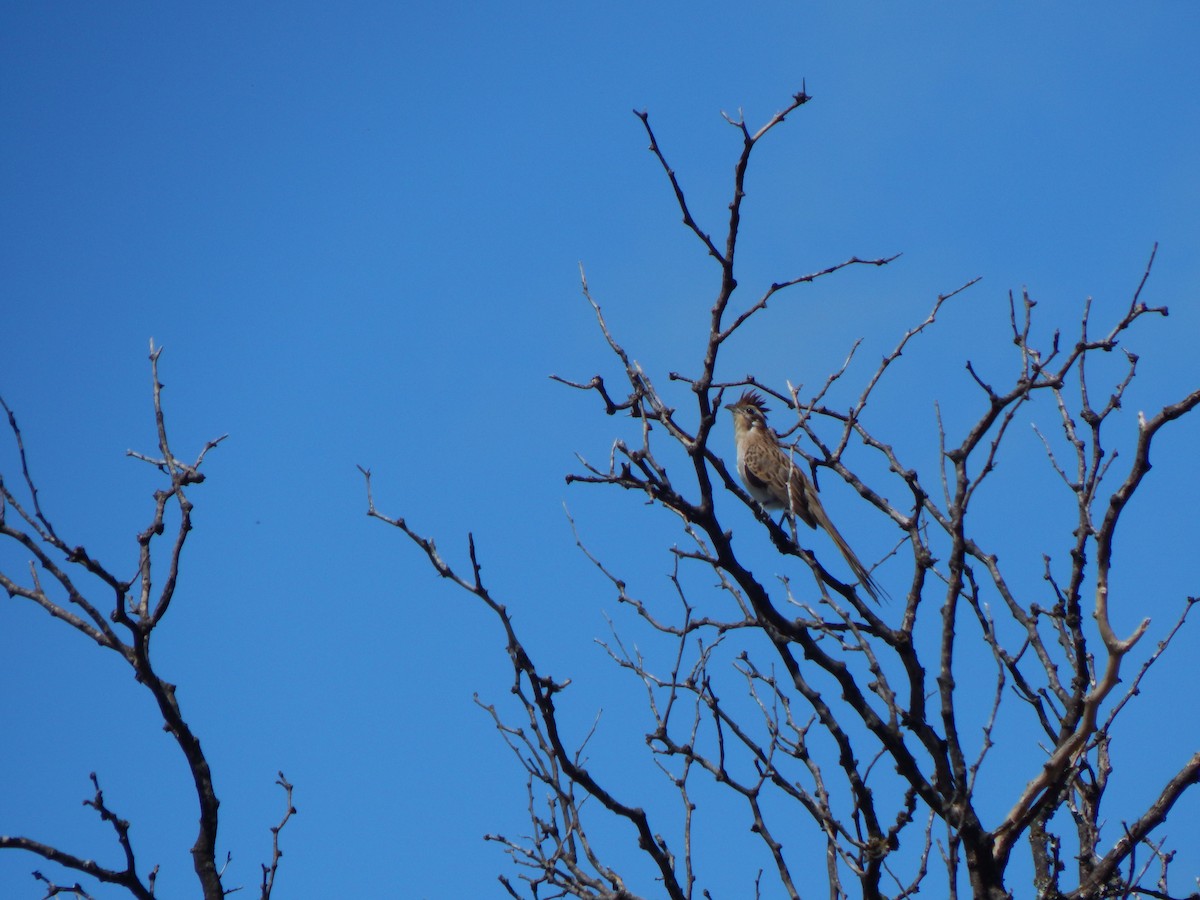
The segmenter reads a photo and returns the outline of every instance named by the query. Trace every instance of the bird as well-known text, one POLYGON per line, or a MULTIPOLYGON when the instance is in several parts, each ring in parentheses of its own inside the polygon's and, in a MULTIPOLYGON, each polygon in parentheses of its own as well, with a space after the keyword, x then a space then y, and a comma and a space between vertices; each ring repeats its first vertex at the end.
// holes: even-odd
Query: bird
POLYGON ((737 402, 725 406, 733 415, 738 473, 749 494, 768 511, 785 510, 787 515, 797 517, 811 528, 820 527, 830 536, 865 591, 878 603, 881 589, 830 520, 820 501, 814 484, 795 464, 767 424, 766 417, 767 409, 763 397, 755 391, 747 390, 737 402))

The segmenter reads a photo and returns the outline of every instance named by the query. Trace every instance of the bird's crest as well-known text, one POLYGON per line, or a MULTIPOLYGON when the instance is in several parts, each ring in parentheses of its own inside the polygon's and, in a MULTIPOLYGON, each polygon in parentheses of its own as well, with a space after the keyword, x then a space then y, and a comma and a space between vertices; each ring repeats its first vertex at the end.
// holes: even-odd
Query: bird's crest
POLYGON ((746 390, 738 401, 737 406, 750 406, 756 408, 764 417, 768 411, 764 398, 757 391, 751 390, 746 390))

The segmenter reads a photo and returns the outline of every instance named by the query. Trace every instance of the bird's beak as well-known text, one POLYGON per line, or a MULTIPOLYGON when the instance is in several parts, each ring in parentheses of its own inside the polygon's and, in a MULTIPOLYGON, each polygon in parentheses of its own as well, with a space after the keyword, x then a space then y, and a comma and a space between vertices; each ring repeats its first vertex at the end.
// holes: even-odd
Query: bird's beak
POLYGON ((733 404, 725 404, 724 408, 731 411, 733 410, 735 405, 733 404))

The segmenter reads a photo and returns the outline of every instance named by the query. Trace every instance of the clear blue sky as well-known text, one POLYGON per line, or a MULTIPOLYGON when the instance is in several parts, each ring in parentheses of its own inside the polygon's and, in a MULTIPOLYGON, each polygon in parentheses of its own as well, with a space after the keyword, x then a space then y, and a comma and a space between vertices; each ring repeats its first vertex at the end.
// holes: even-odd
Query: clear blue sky
MULTIPOLYGON (((723 374, 818 384, 859 336, 873 361, 944 292, 982 275, 931 344, 946 360, 911 361, 919 404, 898 393, 874 423, 934 467, 932 398, 968 410, 967 357, 1005 364, 1006 292, 1029 286, 1043 325, 1072 334, 1088 295, 1105 323, 1135 288, 1155 240, 1161 249, 1146 299, 1171 306, 1171 318, 1138 331, 1146 386, 1124 418, 1196 387, 1200 309, 1200 6, 1188 3, 821 4, 320 3, 7 3, 0 7, 0 392, 19 415, 45 506, 68 539, 131 574, 155 479, 124 450, 154 450, 146 347, 158 341, 171 435, 181 457, 228 431, 208 461, 180 593, 154 648, 215 768, 232 886, 253 887, 283 805, 272 780, 280 767, 296 785, 300 814, 285 831, 279 897, 493 897, 505 859, 484 832, 525 833, 523 776, 471 696, 503 703, 510 679, 501 634, 489 613, 435 579, 413 547, 367 517, 358 463, 374 469, 378 505, 433 536, 456 562, 474 530, 493 586, 552 673, 575 678, 577 725, 606 707, 599 747, 641 746, 638 694, 594 645, 615 605, 610 590, 573 548, 564 499, 593 547, 617 555, 676 533, 635 499, 565 487, 575 452, 604 459, 616 425, 547 375, 587 378, 612 366, 577 286, 580 260, 618 336, 661 382, 669 370, 694 371, 717 274, 680 217, 632 109, 646 109, 704 227, 720 232, 739 140, 721 110, 761 124, 804 84, 815 99, 760 147, 749 178, 741 282, 753 289, 851 257, 905 254, 888 269, 849 272, 789 301, 730 351, 723 374)), ((114 808, 131 820, 143 864, 161 863, 160 896, 194 896, 189 854, 195 819, 182 762, 126 668, 26 604, 0 602, 0 832, 26 833, 113 862, 109 832, 80 804, 95 769, 114 808)), ((1124 627, 1149 613, 1156 642, 1195 579, 1158 580, 1173 555, 1196 552, 1195 424, 1166 435, 1137 518, 1124 627)), ((1196 717, 1165 703, 1194 688, 1195 625, 1142 700, 1143 733, 1115 761, 1149 768, 1147 792, 1200 744, 1196 717)), ((33 858, 0 854, 0 897, 38 897, 33 858)), ((632 558, 625 571, 642 592, 665 590, 666 549, 632 558)), ((1200 834, 1199 801, 1189 796, 1167 833, 1200 834)), ((2 441, 0 472, 12 473, 12 444, 2 441)), ((1030 508, 997 506, 1028 528, 1030 508)))

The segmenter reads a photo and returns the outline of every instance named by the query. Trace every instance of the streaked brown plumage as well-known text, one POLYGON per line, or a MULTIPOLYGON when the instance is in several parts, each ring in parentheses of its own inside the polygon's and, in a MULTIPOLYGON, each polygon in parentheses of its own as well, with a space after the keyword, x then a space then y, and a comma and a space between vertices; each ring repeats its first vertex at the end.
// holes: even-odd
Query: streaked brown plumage
POLYGON ((878 601, 880 588, 831 522, 821 503, 814 485, 789 457, 766 422, 767 409, 762 396, 753 391, 746 391, 737 402, 726 406, 732 413, 734 422, 738 472, 749 494, 767 510, 789 510, 809 527, 822 529, 829 534, 864 589, 872 598, 878 601))

